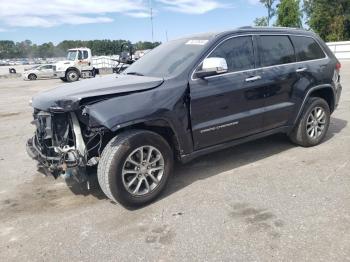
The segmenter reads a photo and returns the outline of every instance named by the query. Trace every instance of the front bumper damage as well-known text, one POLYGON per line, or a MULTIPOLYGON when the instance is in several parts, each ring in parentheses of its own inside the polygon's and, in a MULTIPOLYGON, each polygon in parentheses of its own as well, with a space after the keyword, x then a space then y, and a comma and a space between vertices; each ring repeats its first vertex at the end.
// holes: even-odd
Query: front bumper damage
MULTIPOLYGON (((39 167, 45 171, 45 174, 52 174, 56 179, 59 175, 65 178, 74 178, 77 182, 82 183, 87 181, 86 168, 87 164, 86 157, 86 149, 77 117, 74 113, 70 113, 70 131, 72 136, 73 144, 58 145, 53 142, 49 145, 51 146, 43 145, 42 138, 43 135, 47 141, 54 137, 57 137, 52 128, 53 124, 52 123, 50 114, 46 113, 38 117, 33 122, 36 124, 37 128, 35 135, 27 141, 26 148, 27 152, 30 157, 38 162, 39 167), (43 121, 47 124, 48 125, 43 125, 43 121), (45 117, 44 121, 40 117, 45 117), (43 129, 45 133, 43 134, 43 129)), ((68 135, 68 131, 66 131, 66 135, 68 135)))

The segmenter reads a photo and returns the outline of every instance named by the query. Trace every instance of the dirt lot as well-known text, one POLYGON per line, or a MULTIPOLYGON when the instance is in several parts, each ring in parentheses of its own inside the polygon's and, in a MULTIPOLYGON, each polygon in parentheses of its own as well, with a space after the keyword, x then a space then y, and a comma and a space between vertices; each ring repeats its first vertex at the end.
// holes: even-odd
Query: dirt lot
POLYGON ((25 141, 32 134, 33 128, 30 124, 32 110, 27 103, 34 93, 54 87, 60 80, 23 81, 19 80, 0 80, 0 261, 62 261, 66 260, 103 261, 324 261, 350 261, 350 126, 350 62, 343 62, 342 77, 344 90, 340 106, 334 114, 326 141, 318 147, 306 149, 294 146, 282 135, 274 136, 206 156, 186 165, 178 165, 170 186, 158 201, 142 209, 128 210, 107 200, 95 185, 92 191, 69 189, 63 179, 54 180, 39 173, 34 162, 25 154, 25 141))

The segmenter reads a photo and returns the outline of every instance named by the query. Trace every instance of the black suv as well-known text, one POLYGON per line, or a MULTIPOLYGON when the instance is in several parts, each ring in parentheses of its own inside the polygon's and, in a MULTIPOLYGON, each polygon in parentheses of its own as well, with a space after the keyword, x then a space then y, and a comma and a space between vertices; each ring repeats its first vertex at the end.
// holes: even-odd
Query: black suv
POLYGON ((39 161, 40 165, 56 177, 60 175, 72 177, 81 182, 89 178, 85 174, 87 167, 97 166, 98 181, 103 191, 110 199, 128 206, 142 205, 155 199, 165 187, 172 172, 174 159, 185 162, 204 154, 276 133, 286 133, 295 144, 306 147, 315 146, 324 139, 330 123, 330 116, 337 106, 341 91, 339 70, 341 65, 323 41, 315 34, 304 30, 281 28, 258 28, 247 27, 227 32, 197 35, 164 43, 150 52, 128 68, 123 74, 106 76, 65 85, 39 94, 33 98, 35 134, 27 143, 27 150, 31 157, 39 161))

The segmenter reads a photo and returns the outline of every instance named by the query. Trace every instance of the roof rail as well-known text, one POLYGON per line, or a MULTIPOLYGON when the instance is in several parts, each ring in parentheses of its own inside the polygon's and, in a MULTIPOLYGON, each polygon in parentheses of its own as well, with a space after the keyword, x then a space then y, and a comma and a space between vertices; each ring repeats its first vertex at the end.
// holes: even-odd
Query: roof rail
POLYGON ((263 26, 244 26, 237 28, 240 29, 282 29, 299 30, 303 30, 303 28, 287 27, 282 27, 276 26, 278 27, 272 26, 273 27, 263 26))

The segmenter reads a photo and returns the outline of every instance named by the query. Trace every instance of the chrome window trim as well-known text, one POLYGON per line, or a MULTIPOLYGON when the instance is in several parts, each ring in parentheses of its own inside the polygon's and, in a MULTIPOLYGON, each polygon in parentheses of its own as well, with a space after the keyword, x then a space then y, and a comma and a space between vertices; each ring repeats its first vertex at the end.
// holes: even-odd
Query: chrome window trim
MULTIPOLYGON (((234 74, 242 73, 251 71, 255 71, 265 69, 276 67, 279 67, 289 65, 305 63, 324 60, 328 60, 329 58, 322 45, 320 45, 320 44, 315 37, 311 36, 292 34, 274 34, 264 33, 260 34, 254 33, 256 34, 246 34, 230 36, 224 39, 217 44, 200 62, 196 64, 195 68, 192 72, 191 77, 191 81, 196 81, 201 79, 199 78, 194 78, 194 75, 200 64, 213 53, 216 48, 224 42, 233 38, 241 37, 246 36, 251 36, 253 42, 253 36, 288 36, 305 37, 312 38, 319 46, 323 52, 325 56, 324 58, 295 62, 264 67, 260 67, 252 69, 238 71, 225 73, 223 74, 206 77, 205 79, 210 79, 223 76, 234 74)), ((296 48, 293 45, 294 49, 296 48)))

